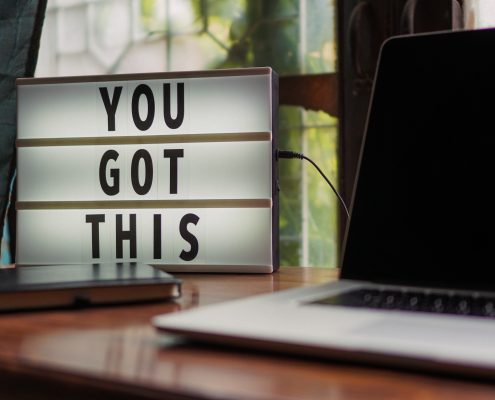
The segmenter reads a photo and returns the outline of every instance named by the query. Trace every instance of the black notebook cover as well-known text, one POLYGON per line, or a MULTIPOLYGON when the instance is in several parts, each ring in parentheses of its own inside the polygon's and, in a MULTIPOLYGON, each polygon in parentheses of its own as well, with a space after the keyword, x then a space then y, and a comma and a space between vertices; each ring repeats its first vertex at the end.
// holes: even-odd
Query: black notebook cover
POLYGON ((132 263, 110 263, 106 264, 50 265, 30 266, 18 266, 14 268, 0 269, 0 311, 10 311, 24 309, 79 306, 172 299, 180 296, 180 281, 169 274, 146 264, 132 263))

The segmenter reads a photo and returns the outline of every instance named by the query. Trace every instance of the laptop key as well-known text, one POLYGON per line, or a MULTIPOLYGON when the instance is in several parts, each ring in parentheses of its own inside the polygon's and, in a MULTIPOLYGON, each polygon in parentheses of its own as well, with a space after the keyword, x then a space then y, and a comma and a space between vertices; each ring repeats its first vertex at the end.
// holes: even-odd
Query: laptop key
POLYGON ((426 295, 425 295, 421 293, 405 293, 404 296, 405 294, 406 301, 404 301, 404 306, 398 309, 401 309, 399 310, 419 311, 423 311, 425 308, 425 304, 427 301, 426 295))
POLYGON ((488 317, 495 317, 495 300, 490 300, 492 299, 485 301, 482 308, 482 315, 488 317))

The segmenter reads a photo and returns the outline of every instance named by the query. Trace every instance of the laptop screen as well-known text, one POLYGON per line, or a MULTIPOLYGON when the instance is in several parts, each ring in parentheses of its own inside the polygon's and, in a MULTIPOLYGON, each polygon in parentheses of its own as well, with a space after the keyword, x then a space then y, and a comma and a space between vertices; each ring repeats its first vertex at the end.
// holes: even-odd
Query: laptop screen
POLYGON ((343 259, 342 278, 434 286, 446 286, 469 289, 495 289, 495 30, 481 30, 413 36, 392 39, 383 47, 373 93, 352 212, 343 259))

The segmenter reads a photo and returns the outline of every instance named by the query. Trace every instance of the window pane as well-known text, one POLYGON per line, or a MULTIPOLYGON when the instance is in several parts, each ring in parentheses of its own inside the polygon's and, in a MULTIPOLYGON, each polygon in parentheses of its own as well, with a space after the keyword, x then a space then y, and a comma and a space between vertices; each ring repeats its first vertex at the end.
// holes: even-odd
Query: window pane
POLYGON ((465 0, 464 9, 465 27, 471 29, 480 28, 495 27, 495 2, 492 0, 465 0))

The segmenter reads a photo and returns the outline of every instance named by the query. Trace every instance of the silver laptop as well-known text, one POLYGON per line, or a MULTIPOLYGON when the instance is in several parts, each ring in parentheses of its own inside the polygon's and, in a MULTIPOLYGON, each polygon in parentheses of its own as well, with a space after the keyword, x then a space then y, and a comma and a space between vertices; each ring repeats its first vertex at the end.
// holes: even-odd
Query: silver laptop
POLYGON ((444 33, 394 38, 383 45, 375 82, 361 157, 359 178, 355 190, 351 217, 347 230, 342 262, 341 278, 338 282, 264 295, 154 318, 153 323, 159 329, 199 340, 271 349, 333 358, 495 377, 495 29, 444 33))

